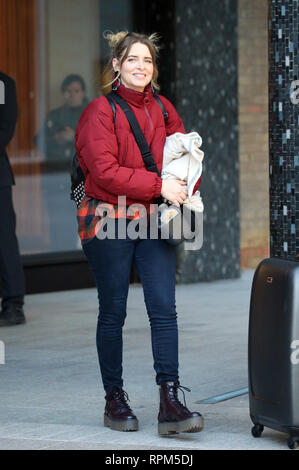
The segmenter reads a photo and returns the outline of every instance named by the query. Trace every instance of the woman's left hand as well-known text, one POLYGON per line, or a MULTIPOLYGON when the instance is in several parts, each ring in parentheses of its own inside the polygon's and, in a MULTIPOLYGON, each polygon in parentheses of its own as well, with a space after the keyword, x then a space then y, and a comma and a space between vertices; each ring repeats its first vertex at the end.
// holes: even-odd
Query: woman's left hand
POLYGON ((65 126, 64 130, 63 130, 59 132, 54 135, 54 138, 57 142, 58 143, 70 142, 74 140, 75 135, 75 131, 69 126, 65 126))

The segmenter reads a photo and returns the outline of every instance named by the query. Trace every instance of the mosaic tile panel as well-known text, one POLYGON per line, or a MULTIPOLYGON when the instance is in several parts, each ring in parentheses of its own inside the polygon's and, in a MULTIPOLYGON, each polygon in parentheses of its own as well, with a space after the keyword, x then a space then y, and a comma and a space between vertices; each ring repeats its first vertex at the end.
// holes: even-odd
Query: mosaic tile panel
POLYGON ((299 0, 269 0, 269 16, 268 20, 269 30, 269 152, 270 164, 269 168, 270 184, 270 256, 294 259, 299 255, 299 138, 298 134, 299 118, 298 112, 299 108, 298 44, 299 38, 299 0))

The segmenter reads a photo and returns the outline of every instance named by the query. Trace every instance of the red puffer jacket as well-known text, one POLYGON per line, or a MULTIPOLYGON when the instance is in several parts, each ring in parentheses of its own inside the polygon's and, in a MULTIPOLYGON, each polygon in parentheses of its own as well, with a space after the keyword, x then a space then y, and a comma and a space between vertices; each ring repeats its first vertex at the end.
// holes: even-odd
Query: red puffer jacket
MULTIPOLYGON (((118 196, 126 195, 126 204, 141 203, 148 208, 161 193, 162 179, 155 173, 147 171, 142 158, 141 153, 133 135, 128 121, 122 109, 116 103, 116 112, 114 125, 112 109, 105 96, 100 96, 88 104, 81 116, 76 130, 75 143, 78 154, 79 163, 86 177, 85 190, 87 195, 99 200, 114 204, 118 203, 118 196)), ((146 86, 144 92, 139 92, 126 87, 122 83, 116 92, 126 100, 131 107, 138 121, 153 155, 160 173, 162 168, 163 152, 166 137, 176 132, 186 133, 181 119, 172 104, 163 95, 158 95, 168 113, 166 129, 161 109, 153 96, 151 84, 146 86)), ((200 183, 200 178, 194 189, 194 193, 200 183)))

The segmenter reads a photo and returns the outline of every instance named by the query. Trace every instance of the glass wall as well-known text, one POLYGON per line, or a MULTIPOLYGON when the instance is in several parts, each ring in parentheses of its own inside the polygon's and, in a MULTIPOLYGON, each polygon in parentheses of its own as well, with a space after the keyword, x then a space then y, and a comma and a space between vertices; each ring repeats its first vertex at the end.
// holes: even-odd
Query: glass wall
POLYGON ((17 217, 17 230, 21 253, 28 254, 59 252, 81 249, 77 231, 75 203, 70 200, 70 162, 75 150, 74 143, 75 130, 80 116, 86 105, 100 94, 100 72, 107 58, 108 48, 102 32, 107 29, 113 30, 132 29, 131 0, 110 1, 106 0, 31 0, 31 10, 20 12, 17 8, 18 23, 28 21, 28 15, 31 14, 31 27, 35 28, 31 50, 27 54, 26 64, 21 65, 18 59, 16 75, 19 110, 19 118, 14 142, 8 150, 15 176, 14 200, 17 217), (26 131, 26 140, 22 135, 22 131, 30 121, 30 127, 26 131), (23 75, 28 82, 28 87, 22 80, 23 75), (32 106, 29 114, 28 102, 32 106))

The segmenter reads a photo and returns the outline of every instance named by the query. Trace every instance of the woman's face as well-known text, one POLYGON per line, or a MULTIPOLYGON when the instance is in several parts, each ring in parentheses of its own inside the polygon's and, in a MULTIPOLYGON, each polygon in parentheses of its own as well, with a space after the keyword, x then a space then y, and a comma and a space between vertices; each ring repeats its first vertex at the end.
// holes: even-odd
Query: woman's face
POLYGON ((79 106, 82 104, 85 93, 80 82, 75 81, 69 84, 64 92, 64 96, 65 100, 70 107, 74 107, 79 106))
MULTIPOLYGON (((145 87, 149 84, 152 78, 153 74, 153 61, 148 47, 141 43, 134 43, 131 48, 127 57, 123 63, 120 70, 120 75, 121 82, 127 87, 133 89, 137 91, 143 92, 145 87)), ((115 71, 119 71, 119 61, 114 58, 112 63, 115 71)))

